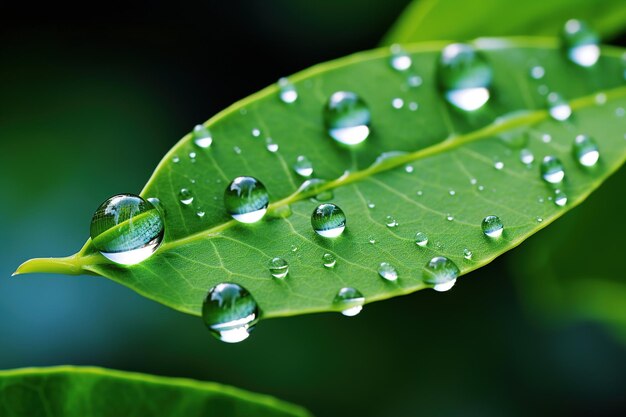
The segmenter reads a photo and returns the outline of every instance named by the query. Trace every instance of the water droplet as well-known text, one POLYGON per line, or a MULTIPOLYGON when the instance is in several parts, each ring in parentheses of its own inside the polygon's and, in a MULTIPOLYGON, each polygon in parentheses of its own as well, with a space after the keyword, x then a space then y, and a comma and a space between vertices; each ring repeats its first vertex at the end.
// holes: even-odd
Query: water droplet
POLYGON ((624 108, 620 107, 618 107, 617 109, 616 107, 615 114, 616 116, 621 118, 622 117, 625 115, 626 115, 626 110, 624 108))
POLYGON ((343 211, 337 206, 331 203, 324 203, 316 207, 311 216, 311 224, 314 230, 318 235, 329 238, 333 238, 342 234, 346 226, 346 217, 343 211))
POLYGON ((189 205, 193 202, 194 198, 193 194, 190 190, 186 188, 182 188, 179 192, 179 200, 182 204, 187 205, 189 205))
POLYGON ((252 136, 255 137, 259 137, 261 133, 260 129, 256 128, 253 128, 251 132, 252 136))
POLYGON ((456 195, 456 191, 454 190, 449 190, 449 194, 450 196, 454 196, 456 195))
POLYGON ((188 155, 191 160, 191 162, 195 162, 196 156, 197 158, 197 153, 192 151, 188 155))
POLYGON ((386 262, 381 262, 379 265, 378 270, 378 274, 384 279, 388 281, 396 281, 398 277, 398 275, 397 271, 394 266, 386 262))
POLYGON ((565 173, 563 165, 559 159, 553 156, 545 156, 541 164, 540 169, 542 178, 547 182, 553 184, 557 184, 561 182, 565 177, 565 173))
POLYGON ((296 161, 293 166, 294 171, 299 175, 305 177, 310 177, 313 173, 313 167, 312 162, 305 156, 301 155, 297 157, 296 161))
POLYGON ((415 236, 415 244, 421 247, 425 247, 428 243, 429 240, 427 235, 425 233, 421 232, 417 232, 415 236))
POLYGON ((279 97, 281 101, 287 104, 294 103, 298 97, 298 93, 294 85, 289 82, 286 78, 281 78, 278 80, 279 92, 279 97))
POLYGON ((289 271, 289 267, 288 263, 285 259, 278 257, 274 257, 268 262, 268 266, 270 273, 273 277, 281 279, 286 277, 289 271))
POLYGON ((291 251, 295 253, 296 252, 299 250, 298 246, 294 245, 291 245, 291 251))
POLYGON ((180 158, 178 156, 174 156, 173 158, 172 156, 172 162, 176 164, 180 162, 180 158))
POLYGON ((334 194, 332 190, 328 189, 330 190, 325 190, 319 193, 315 196, 315 200, 321 202, 332 200, 334 198, 334 194))
POLYGON ((335 256, 333 254, 329 253, 325 253, 322 257, 322 259, 324 267, 329 268, 333 268, 336 264, 337 261, 335 256))
POLYGON ((494 168, 497 170, 502 170, 504 167, 504 163, 500 161, 496 161, 494 164, 494 168))
POLYGON ((532 164, 534 160, 534 154, 529 149, 523 148, 525 149, 520 150, 520 160, 523 164, 528 165, 532 164))
POLYGON ((396 109, 401 109, 404 105, 404 100, 400 98, 394 98, 392 101, 392 107, 396 109))
POLYGON ((414 111, 418 110, 419 106, 417 102, 411 102, 408 104, 409 110, 414 111))
POLYGON ((203 303, 202 310, 202 317, 205 324, 213 335, 220 340, 229 343, 235 343, 240 342, 248 338, 250 332, 258 321, 260 313, 256 301, 248 291, 239 285, 232 283, 221 283, 210 289, 203 303))
POLYGON ((500 218, 494 215, 489 215, 484 218, 481 225, 483 233, 487 236, 491 238, 500 238, 503 232, 504 226, 500 218))
POLYGON ((431 259, 425 266, 423 272, 423 282, 429 285, 432 285, 434 290, 439 291, 447 291, 454 285, 460 273, 459 269, 454 262, 447 258, 442 256, 438 256, 431 259))
POLYGON ((558 189, 556 189, 554 195, 554 202, 556 206, 562 207, 566 205, 568 200, 568 198, 566 194, 562 191, 558 189))
POLYGON ((585 67, 593 66, 598 60, 600 55, 599 36, 593 30, 588 27, 586 23, 575 19, 571 19, 566 22, 562 35, 562 44, 567 56, 570 60, 578 65, 585 67))
POLYGON ((269 195, 264 185, 258 180, 252 177, 242 176, 234 179, 227 187, 224 194, 224 202, 227 212, 236 220, 243 223, 253 223, 259 221, 266 213, 269 202, 269 195))
POLYGON ((472 251, 467 248, 464 248, 463 253, 464 258, 468 260, 471 260, 473 256, 473 255, 472 251))
POLYGON ((242 152, 241 148, 237 146, 234 146, 233 149, 234 153, 238 155, 240 155, 242 152))
POLYGON ((477 186, 478 191, 484 191, 484 186, 482 185, 478 185, 478 188, 477 186))
POLYGON ((470 180, 470 184, 472 185, 476 185, 477 183, 477 179, 475 178, 471 178, 470 180))
POLYGON ((369 135, 370 131, 369 127, 371 116, 369 108, 365 102, 355 93, 346 91, 338 91, 331 95, 324 110, 324 116, 325 126, 330 136, 335 140, 346 145, 355 145, 364 141, 369 135))
POLYGON ((376 242, 375 238, 371 236, 368 237, 368 242, 371 244, 375 244, 376 242))
POLYGON ((202 218, 205 216, 205 211, 201 210, 200 210, 196 211, 196 213, 197 217, 202 218))
POLYGON ((595 100, 596 104, 601 105, 602 105, 606 104, 607 100, 607 95, 604 93, 598 93, 597 95, 596 93, 595 100))
POLYGON ((412 74, 414 75, 410 75, 407 79, 407 84, 411 87, 419 87, 423 82, 423 78, 418 75, 412 74))
POLYGON ((423 195, 423 191, 419 190, 416 192, 417 196, 421 196, 423 195))
POLYGON ((395 218, 391 215, 387 215, 385 219, 385 223, 387 227, 391 228, 396 227, 399 225, 395 218))
POLYGON ((154 206, 161 214, 164 217, 166 213, 166 210, 163 204, 159 198, 155 197, 152 197, 145 199, 154 206))
POLYGON ((536 217, 535 221, 536 220, 539 224, 540 223, 544 220, 543 219, 542 217, 536 217))
POLYGON ((155 206, 138 196, 130 194, 121 194, 109 198, 98 207, 92 218, 90 228, 90 236, 94 247, 106 258, 116 263, 124 265, 134 265, 150 257, 157 249, 163 240, 164 232, 164 224, 162 216, 155 206))
POLYGON ((580 164, 586 167, 590 167, 594 166, 597 162, 599 158, 599 153, 598 146, 595 140, 589 136, 580 134, 576 136, 574 141, 573 148, 573 152, 575 157, 580 164))
POLYGON ((454 219, 454 218, 451 214, 447 214, 446 216, 446 220, 449 221, 453 221, 454 219))
POLYGON ((530 75, 532 79, 538 80, 543 78, 545 74, 545 69, 541 66, 536 65, 538 66, 533 66, 530 70, 530 75))
POLYGON ((548 95, 547 101, 549 108, 549 113, 551 117, 555 120, 560 121, 568 120, 572 113, 572 110, 567 101, 562 98, 558 93, 553 92, 548 95))
POLYGON ((372 202, 368 202, 367 204, 368 208, 373 209, 376 207, 374 203, 372 202))
POLYGON ((402 49, 399 45, 395 44, 391 46, 391 51, 392 53, 390 59, 390 64, 392 68, 398 71, 402 72, 407 70, 411 67, 412 63, 411 57, 404 51, 402 49))
POLYGON ((542 134, 541 135, 541 139, 543 143, 550 143, 552 139, 552 136, 550 134, 546 133, 542 134))
POLYGON ((365 300, 364 296, 360 292, 354 288, 349 287, 345 287, 340 289, 336 296, 333 303, 341 309, 341 313, 345 316, 354 316, 360 313, 365 300))
POLYGON ((481 53, 477 51, 470 45, 457 43, 449 45, 442 51, 438 66, 438 85, 450 103, 462 110, 471 111, 479 109, 489 100, 490 94, 489 90, 492 80, 492 69, 481 53))
POLYGON ((266 148, 269 152, 274 153, 278 151, 279 149, 279 145, 273 142, 274 141, 270 138, 267 138, 266 141, 266 148))
POLYGON ((198 147, 202 148, 206 148, 210 147, 213 141, 212 136, 209 130, 203 125, 199 124, 194 127, 192 134, 194 142, 198 147))

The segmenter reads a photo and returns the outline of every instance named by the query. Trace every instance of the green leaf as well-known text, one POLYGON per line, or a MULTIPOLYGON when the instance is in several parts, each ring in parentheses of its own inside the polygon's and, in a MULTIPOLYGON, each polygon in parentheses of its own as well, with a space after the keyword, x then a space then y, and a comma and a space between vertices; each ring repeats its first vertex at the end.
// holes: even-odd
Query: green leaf
POLYGON ((97 368, 62 366, 49 368, 34 368, 0 371, 0 414, 4 417, 31 417, 38 416, 89 417, 148 416, 171 417, 179 416, 192 417, 221 417, 252 416, 285 417, 292 416, 305 417, 310 415, 305 409, 265 395, 251 393, 235 388, 214 383, 196 381, 187 379, 162 377, 97 368))
POLYGON ((626 4, 621 0, 605 0, 601 1, 587 0, 531 0, 516 2, 505 0, 484 0, 479 3, 463 0, 413 0, 401 15, 383 39, 382 45, 444 39, 466 40, 481 36, 513 36, 538 35, 553 36, 558 34, 566 20, 573 18, 582 18, 605 37, 620 33, 626 24, 626 4))
POLYGON ((26 262, 16 272, 90 273, 105 276, 174 309, 197 315, 208 289, 221 282, 236 282, 251 292, 266 318, 338 310, 332 302, 340 287, 357 287, 369 303, 426 288, 421 278, 424 265, 437 254, 450 258, 464 274, 482 266, 518 244, 578 204, 624 162, 626 155, 626 118, 616 116, 617 109, 626 107, 623 50, 604 46, 601 60, 591 68, 580 68, 565 59, 555 38, 480 40, 474 44, 483 51, 494 72, 493 96, 483 110, 468 114, 451 109, 435 86, 435 63, 444 43, 427 43, 406 46, 423 84, 415 88, 407 86, 406 74, 391 70, 387 48, 361 53, 314 67, 290 78, 300 94, 296 102, 288 105, 279 100, 277 86, 272 86, 224 110, 206 123, 213 135, 213 145, 206 149, 197 148, 188 134, 163 158, 141 195, 160 198, 166 211, 164 243, 155 255, 137 266, 127 267, 112 264, 94 250, 89 241, 77 255, 60 259, 37 259, 26 262), (362 145, 352 148, 341 147, 326 134, 322 121, 322 109, 330 95, 337 90, 357 91, 369 105, 372 113, 372 134, 362 145), (248 174, 261 180, 269 190, 271 205, 267 216, 257 224, 245 225, 230 219, 223 208, 223 191, 232 178, 248 174), (347 216, 347 231, 337 239, 326 239, 314 234, 309 218, 317 203, 310 199, 322 191, 334 193, 331 201, 341 207, 347 216), (545 155, 556 155, 563 161, 567 175, 562 189, 570 197, 565 208, 551 203, 553 190, 540 179, 538 163, 545 155), (594 170, 582 169, 570 154, 574 137, 581 132, 593 136, 600 145, 601 158, 594 170), (568 122, 554 122, 546 111, 542 85, 570 100, 574 113, 568 122), (313 190, 298 191, 303 180, 290 168, 300 154, 312 161, 315 177, 328 181, 313 190), (494 214, 501 218, 506 228, 503 237, 496 240, 487 239, 480 230, 483 217, 494 214), (278 255, 290 262, 289 275, 282 281, 270 276, 267 262, 278 255), (377 275, 380 262, 393 264, 400 276, 396 282, 385 281, 377 275), (520 141, 536 156, 530 168, 520 162, 520 141), (194 193, 193 207, 179 204, 179 189, 190 188, 194 193), (545 77, 539 81, 528 76, 531 64, 545 67, 545 77), (418 248, 413 238, 419 230, 430 238, 428 246, 418 248), (324 268, 322 256, 332 252, 338 261, 334 268, 324 268), (280 146, 276 153, 266 151, 266 137, 280 146), (391 228, 385 225, 387 215, 394 216, 400 226, 391 228), (403 98, 404 106, 397 110, 390 104, 394 98, 403 98), (471 260, 463 258, 466 247, 474 253, 471 260), (376 159, 382 154, 392 155, 377 164, 376 159), (494 168, 495 161, 505 164, 502 170, 494 168), (540 139, 547 133, 552 139, 547 143, 540 139), (252 135, 252 129, 260 129, 259 137, 252 135), (206 213, 202 218, 195 215, 199 209, 206 213), (196 151, 195 163, 187 156, 196 151))

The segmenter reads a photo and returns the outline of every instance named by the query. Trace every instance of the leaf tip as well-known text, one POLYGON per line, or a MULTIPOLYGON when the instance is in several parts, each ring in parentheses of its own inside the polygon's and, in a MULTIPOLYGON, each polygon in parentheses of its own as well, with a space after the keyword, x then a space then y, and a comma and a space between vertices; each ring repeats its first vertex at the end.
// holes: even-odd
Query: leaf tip
POLYGON ((61 258, 35 258, 27 260, 20 265, 11 276, 12 277, 19 275, 34 273, 55 273, 73 275, 78 275, 82 273, 82 268, 76 261, 76 257, 72 256, 71 257, 61 258))

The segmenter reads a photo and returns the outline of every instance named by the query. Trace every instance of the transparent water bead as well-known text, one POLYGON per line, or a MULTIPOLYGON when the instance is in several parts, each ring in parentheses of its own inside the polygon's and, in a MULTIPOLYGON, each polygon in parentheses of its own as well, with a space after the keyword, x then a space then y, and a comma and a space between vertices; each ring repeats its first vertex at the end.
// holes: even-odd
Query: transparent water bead
POLYGON ((400 47, 400 45, 395 44, 390 47, 391 51, 390 64, 394 70, 402 72, 407 70, 411 67, 412 63, 411 57, 400 47))
POLYGON ((494 215, 490 215, 485 217, 482 221, 481 226, 483 232, 487 237, 494 238, 499 238, 503 232, 504 226, 500 218, 494 215))
POLYGON ((567 204, 568 199, 567 195, 561 190, 557 189, 555 191, 553 200, 556 206, 563 207, 567 204))
POLYGON ((161 201, 158 197, 150 197, 146 199, 146 200, 154 206, 161 213, 162 217, 164 217, 166 213, 166 209, 161 201))
POLYGON ((446 291, 453 287, 457 279, 460 274, 460 270, 454 262, 447 258, 442 256, 437 256, 427 262, 423 270, 423 283, 433 286, 433 289, 441 292, 446 291))
POLYGON ((387 215, 385 219, 385 223, 387 227, 391 228, 396 227, 399 225, 395 218, 391 215, 387 215))
POLYGON ((346 217, 343 211, 337 205, 330 203, 325 203, 317 206, 314 210, 311 216, 311 224, 313 229, 318 235, 329 238, 335 238, 342 234, 346 226, 346 217))
POLYGON ((322 260, 324 267, 329 268, 333 268, 336 264, 337 261, 335 256, 330 253, 326 253, 322 256, 322 260))
POLYGON ((194 142, 198 147, 203 148, 208 148, 212 145, 213 140, 212 136, 210 132, 204 125, 199 124, 194 127, 192 134, 194 142))
POLYGON ((357 289, 350 287, 344 287, 339 290, 334 300, 334 304, 340 308, 341 308, 341 313, 345 316, 354 316, 360 313, 365 300, 364 296, 357 289))
POLYGON ((568 120, 572 113, 572 109, 566 100, 562 98, 559 94, 553 92, 548 95, 547 100, 549 109, 548 110, 550 115, 554 120, 559 121, 563 121, 568 120))
POLYGON ((214 336, 220 340, 229 343, 235 343, 240 342, 248 338, 250 332, 258 321, 260 313, 256 302, 252 295, 244 288, 238 284, 230 283, 221 283, 210 289, 203 303, 202 310, 202 317, 205 324, 214 336))
POLYGON ((284 259, 279 257, 274 257, 268 262, 268 266, 270 273, 273 277, 281 279, 286 277, 289 271, 289 266, 288 262, 284 259))
POLYGON ((530 75, 532 79, 538 80, 543 78, 545 74, 545 70, 542 66, 536 65, 537 66, 533 66, 530 70, 530 75))
POLYGON ((542 176, 543 180, 551 184, 557 184, 563 181, 565 174, 564 168, 562 163, 557 157, 551 156, 546 156, 542 161, 540 168, 541 178, 542 176))
POLYGON ((597 33, 590 29, 585 22, 576 19, 572 19, 567 21, 564 27, 561 38, 563 48, 568 58, 574 63, 583 67, 591 67, 597 62, 600 56, 600 47, 599 45, 600 39, 597 33))
POLYGON ((281 78, 278 80, 279 92, 279 97, 282 102, 288 104, 294 103, 298 98, 298 94, 297 90, 294 85, 289 82, 287 78, 281 78))
POLYGON ((428 243, 429 240, 427 235, 423 232, 417 232, 415 236, 415 244, 421 247, 425 247, 428 243))
POLYGON ((273 142, 271 138, 267 138, 266 141, 266 148, 269 152, 274 153, 276 153, 279 149, 279 145, 274 142, 273 142))
POLYGON ((193 194, 190 190, 186 188, 182 188, 179 192, 179 200, 181 204, 185 205, 189 205, 193 202, 194 198, 193 194))
POLYGON ((574 141, 573 148, 573 153, 576 159, 582 166, 586 167, 590 167, 594 166, 597 162, 600 156, 597 143, 594 139, 587 135, 580 134, 576 136, 574 141))
POLYGON ((532 164, 534 161, 534 155, 531 150, 525 148, 520 150, 520 160, 523 164, 528 165, 532 164))
POLYGON ((497 170, 502 170, 504 167, 504 163, 501 161, 498 161, 494 162, 494 168, 497 170))
POLYGON ((472 251, 467 248, 464 248, 463 253, 464 258, 467 260, 471 260, 473 256, 473 255, 472 251))
POLYGON ((90 226, 90 237, 95 248, 108 259, 116 263, 124 265, 132 265, 142 262, 153 254, 162 242, 164 234, 164 224, 162 215, 157 208, 139 196, 128 194, 119 194, 108 199, 100 205, 93 215, 90 226))
POLYGON ((293 166, 294 171, 299 175, 303 177, 310 177, 313 173, 313 167, 312 162, 305 156, 301 155, 296 158, 296 161, 293 166))
POLYGON ((379 265, 378 269, 378 273, 380 277, 388 281, 396 281, 398 277, 398 275, 397 271, 394 266, 386 262, 381 262, 379 265))
POLYGON ((493 76, 492 68, 481 53, 468 44, 455 43, 447 46, 442 52, 438 63, 437 74, 438 85, 448 102, 460 109, 466 111, 474 111, 484 106, 490 97, 490 88, 493 76))
POLYGON ((224 202, 227 212, 236 220, 243 223, 254 223, 260 220, 266 213, 269 202, 269 196, 265 187, 260 181, 253 177, 242 176, 234 179, 227 187, 224 194, 224 202))
POLYGON ((325 127, 329 135, 336 141, 346 145, 355 145, 361 143, 369 136, 371 115, 368 105, 356 93, 347 91, 338 91, 331 95, 323 111, 325 127))

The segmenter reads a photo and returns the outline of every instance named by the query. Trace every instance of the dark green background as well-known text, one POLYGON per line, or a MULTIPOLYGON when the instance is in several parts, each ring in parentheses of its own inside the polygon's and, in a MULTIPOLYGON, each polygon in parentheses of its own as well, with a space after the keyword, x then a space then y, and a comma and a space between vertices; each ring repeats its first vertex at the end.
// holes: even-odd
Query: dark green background
MULTIPOLYGON (((63 256, 77 251, 87 238, 92 211, 108 196, 122 192, 138 193, 163 154, 188 130, 229 104, 289 74, 316 63, 375 46, 407 1, 279 1, 267 2, 172 2, 164 6, 141 2, 97 4, 97 12, 79 10, 54 3, 43 9, 27 5, 0 6, 0 242, 0 368, 64 364, 95 365, 127 370, 217 381, 279 397, 306 406, 318 416, 549 416, 624 415, 626 411, 626 349, 603 326, 589 321, 553 321, 521 294, 510 270, 516 250, 461 280, 449 294, 427 291, 367 306, 359 317, 349 319, 334 313, 264 321, 248 341, 234 346, 213 340, 199 319, 172 311, 107 280, 95 277, 29 276, 8 278, 18 264, 31 256, 63 256), (69 12, 81 14, 81 19, 69 19, 69 12)), ((625 198, 618 191, 626 179, 623 171, 592 199, 625 198)), ((575 225, 578 209, 567 215, 575 225)), ((611 244, 624 246, 620 235, 611 244)))

